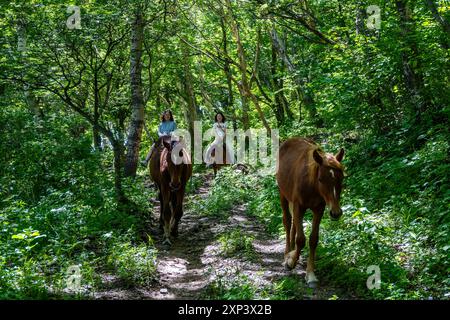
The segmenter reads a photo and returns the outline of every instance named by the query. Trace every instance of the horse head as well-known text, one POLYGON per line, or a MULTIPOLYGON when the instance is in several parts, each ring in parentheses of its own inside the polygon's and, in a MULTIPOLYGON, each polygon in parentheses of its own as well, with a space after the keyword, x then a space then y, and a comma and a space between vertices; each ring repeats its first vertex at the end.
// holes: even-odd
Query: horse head
POLYGON ((173 141, 169 138, 164 138, 163 141, 164 149, 161 155, 161 172, 167 171, 170 177, 169 186, 173 192, 179 190, 182 185, 186 181, 182 181, 183 166, 186 164, 190 164, 190 158, 185 146, 183 139, 177 141, 173 141))
POLYGON ((340 198, 344 176, 343 169, 341 162, 344 156, 344 149, 341 149, 336 155, 328 154, 322 154, 316 149, 313 153, 313 157, 319 166, 318 173, 318 190, 320 194, 330 208, 330 215, 333 220, 339 219, 342 214, 342 210, 340 206, 340 198))

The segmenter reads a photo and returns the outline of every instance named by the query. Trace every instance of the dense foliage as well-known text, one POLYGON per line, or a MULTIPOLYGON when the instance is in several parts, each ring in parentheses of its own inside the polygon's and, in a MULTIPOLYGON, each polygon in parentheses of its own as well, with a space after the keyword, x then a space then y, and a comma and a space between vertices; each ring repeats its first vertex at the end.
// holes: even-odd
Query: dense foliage
MULTIPOLYGON (((193 120, 203 120, 203 128, 210 128, 215 111, 225 112, 231 128, 279 128, 282 141, 293 136, 310 136, 332 153, 344 146, 346 176, 342 204, 345 216, 338 222, 323 219, 317 264, 318 277, 339 290, 335 296, 383 299, 446 299, 450 291, 450 183, 449 179, 450 47, 450 5, 447 0, 429 1, 400 0, 392 1, 309 0, 251 1, 236 0, 78 1, 82 29, 70 28, 66 23, 73 12, 56 0, 0 1, 0 247, 0 299, 74 297, 67 284, 70 267, 80 266, 83 289, 74 296, 89 297, 102 286, 104 274, 113 274, 129 285, 151 285, 157 278, 157 255, 150 229, 155 191, 146 184, 147 171, 137 165, 153 143, 162 110, 172 109, 179 127, 193 131, 193 120), (381 268, 382 288, 368 291, 366 268, 375 264, 381 268), (380 8, 380 28, 369 28, 366 23, 374 13, 366 10, 372 4, 380 8)), ((189 206, 202 215, 223 216, 234 206, 245 203, 248 214, 258 218, 272 236, 284 234, 275 176, 263 174, 257 164, 250 164, 248 173, 226 169, 219 172, 206 198, 196 199, 189 206)), ((256 288, 242 275, 237 283, 215 282, 206 294, 207 298, 247 298, 298 299, 305 290, 297 277, 288 277, 269 288, 256 288)), ((224 256, 236 253, 252 258, 252 237, 231 229, 219 239, 224 256)), ((195 165, 190 195, 200 186, 203 165, 195 165)))

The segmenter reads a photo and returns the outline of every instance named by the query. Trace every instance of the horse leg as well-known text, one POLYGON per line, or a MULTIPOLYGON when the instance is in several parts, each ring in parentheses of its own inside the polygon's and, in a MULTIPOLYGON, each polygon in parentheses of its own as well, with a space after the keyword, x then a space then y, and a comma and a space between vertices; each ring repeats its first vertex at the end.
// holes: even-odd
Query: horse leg
POLYGON ((171 223, 171 235, 174 237, 178 237, 178 230, 179 222, 181 219, 183 215, 183 209, 182 204, 184 196, 185 190, 183 189, 178 192, 176 197, 176 201, 173 208, 174 208, 174 217, 171 223))
MULTIPOLYGON (((171 245, 170 236, 170 223, 172 215, 172 207, 170 197, 170 190, 166 190, 166 191, 167 192, 163 193, 164 196, 165 193, 166 197, 162 196, 163 199, 162 204, 163 226, 164 234, 164 239, 163 243, 166 244, 171 245)), ((161 190, 164 192, 165 190, 161 190)))
POLYGON ((163 230, 164 221, 163 220, 163 203, 162 194, 160 189, 158 189, 158 196, 160 205, 160 209, 159 226, 160 230, 163 230))
POLYGON ((292 217, 290 212, 289 209, 289 203, 287 199, 280 193, 280 201, 283 213, 283 222, 285 230, 286 236, 285 257, 285 261, 286 263, 286 258, 291 249, 290 234, 292 217))
POLYGON ((289 204, 289 212, 290 212, 292 216, 291 220, 290 239, 290 246, 289 251, 291 251, 295 249, 296 237, 297 231, 295 223, 293 223, 294 215, 294 205, 291 201, 289 204))
POLYGON ((315 255, 318 242, 319 238, 319 228, 322 217, 324 212, 324 207, 318 208, 313 210, 313 215, 312 230, 310 235, 309 242, 310 251, 308 260, 307 264, 306 275, 306 281, 307 285, 311 288, 315 288, 318 284, 318 280, 314 274, 315 260, 315 255))
POLYGON ((224 165, 228 164, 227 161, 228 161, 227 156, 226 144, 224 143, 223 149, 222 154, 223 152, 223 163, 224 165))
POLYGON ((224 156, 223 151, 216 147, 217 148, 217 152, 215 152, 214 163, 213 167, 214 171, 214 177, 216 177, 217 173, 223 165, 224 161, 224 156))
MULTIPOLYGON (((295 228, 296 232, 295 243, 295 249, 289 252, 286 261, 286 268, 293 269, 296 265, 298 261, 300 254, 301 250, 305 247, 305 237, 303 229, 303 218, 306 210, 297 203, 295 203, 294 206, 293 221, 293 225, 290 229, 295 228)), ((292 229, 291 234, 292 236, 292 229)))

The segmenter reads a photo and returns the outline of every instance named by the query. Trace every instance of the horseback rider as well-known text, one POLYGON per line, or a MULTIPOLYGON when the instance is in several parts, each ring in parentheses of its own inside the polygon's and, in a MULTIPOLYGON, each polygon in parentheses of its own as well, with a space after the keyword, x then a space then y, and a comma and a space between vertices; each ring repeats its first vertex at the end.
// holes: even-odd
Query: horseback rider
MULTIPOLYGON (((158 127, 158 135, 159 139, 160 139, 165 136, 171 136, 172 134, 177 128, 176 122, 174 120, 171 110, 166 110, 162 113, 161 118, 161 122, 158 127)), ((156 146, 155 147, 155 143, 153 143, 150 150, 147 155, 145 159, 140 163, 144 166, 147 166, 156 146)))
POLYGON ((205 153, 205 162, 209 168, 213 163, 222 164, 228 164, 233 163, 234 158, 229 146, 225 143, 226 139, 227 126, 225 117, 222 112, 218 112, 215 116, 215 122, 213 126, 214 133, 215 139, 211 145, 207 149, 205 153), (225 145, 226 154, 222 155, 222 159, 216 156, 222 153, 221 150, 225 145))

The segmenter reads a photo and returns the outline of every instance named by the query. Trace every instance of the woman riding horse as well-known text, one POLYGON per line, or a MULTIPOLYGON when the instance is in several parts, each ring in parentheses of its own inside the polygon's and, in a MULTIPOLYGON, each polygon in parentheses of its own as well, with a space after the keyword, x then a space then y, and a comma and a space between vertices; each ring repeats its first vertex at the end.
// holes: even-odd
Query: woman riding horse
MULTIPOLYGON (((165 110, 161 116, 161 122, 158 127, 158 134, 159 140, 157 141, 161 141, 161 138, 165 136, 171 136, 172 134, 177 128, 176 122, 174 120, 172 112, 168 109, 169 110, 165 110)), ((155 143, 154 142, 144 161, 141 162, 142 165, 146 167, 154 151, 155 147, 155 143)))
POLYGON ((207 149, 205 153, 205 162, 207 165, 207 167, 213 166, 216 173, 220 165, 229 164, 234 163, 234 158, 233 154, 229 145, 225 143, 226 137, 227 128, 226 121, 225 117, 222 112, 218 112, 215 116, 215 122, 213 128, 215 139, 211 145, 207 149))

